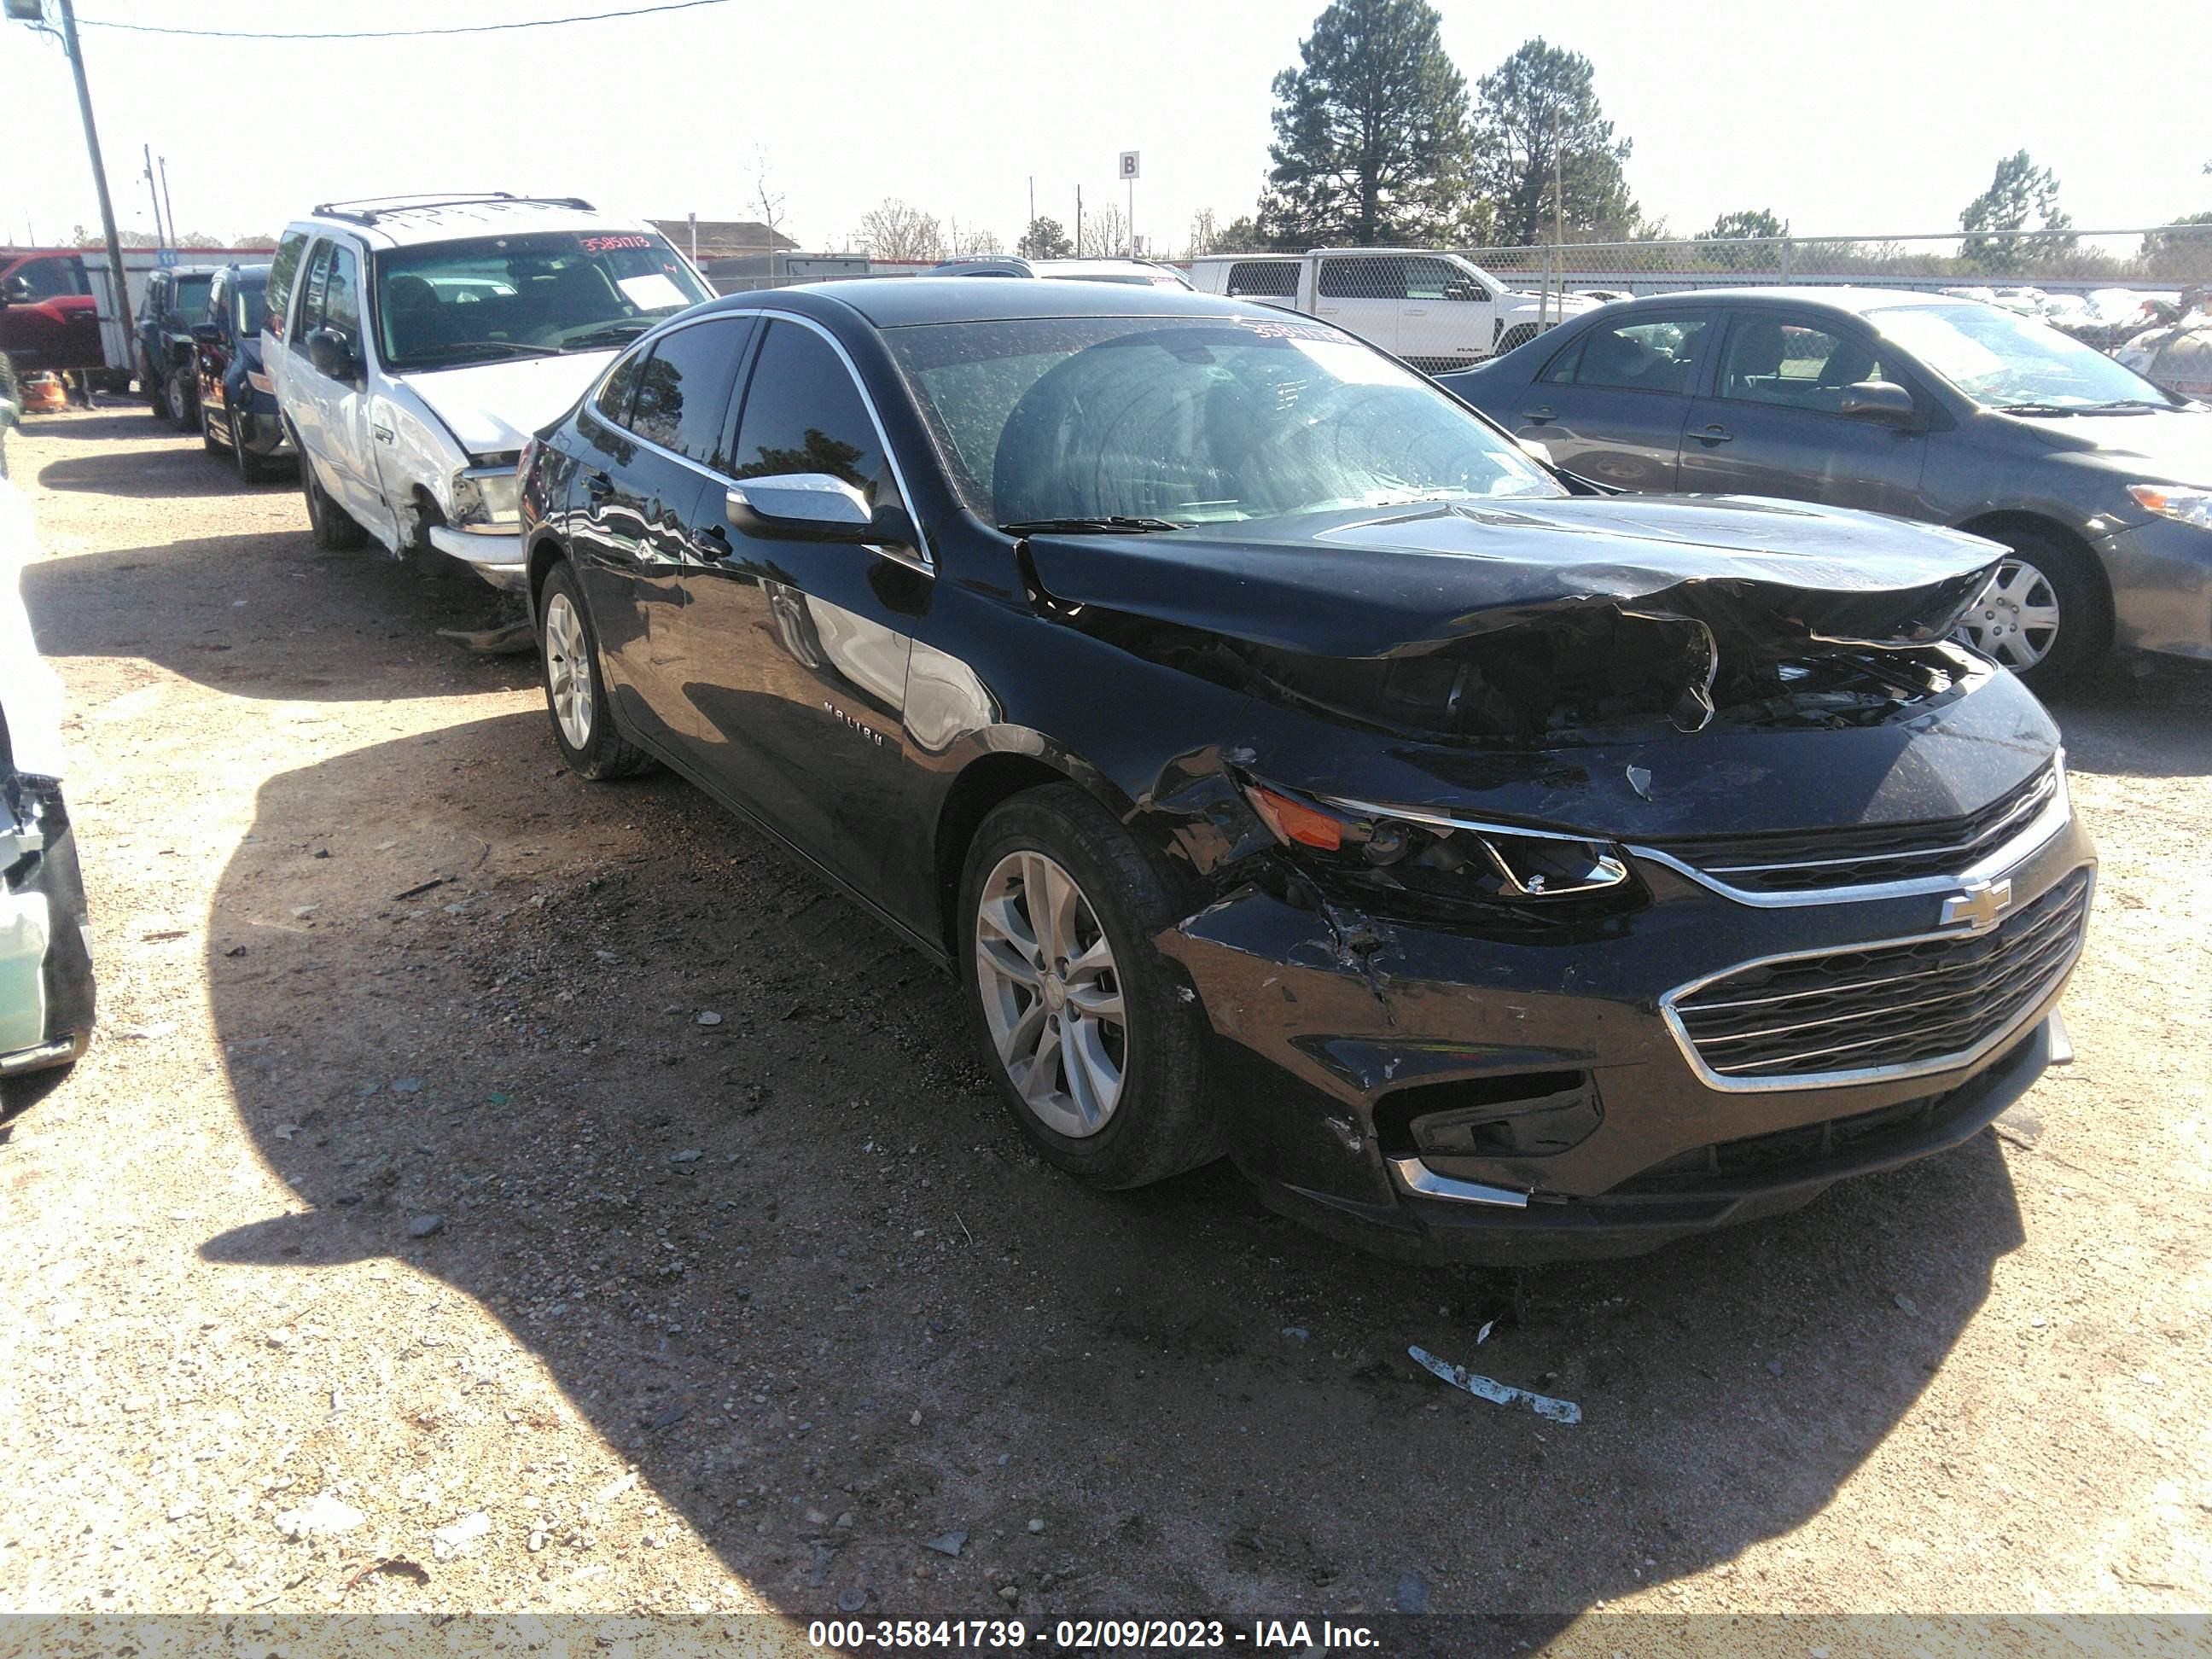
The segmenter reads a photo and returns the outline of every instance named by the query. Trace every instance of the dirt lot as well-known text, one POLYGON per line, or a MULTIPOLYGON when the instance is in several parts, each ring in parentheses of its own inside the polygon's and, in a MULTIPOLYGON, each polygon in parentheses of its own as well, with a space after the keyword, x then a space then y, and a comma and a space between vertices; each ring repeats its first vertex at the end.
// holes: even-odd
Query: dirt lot
POLYGON ((2121 672, 2058 711, 2104 865, 2091 943, 2066 1008, 2079 1062, 2039 1085, 2018 1129, 1898 1173, 1845 1184, 1801 1214, 1625 1263, 1503 1273, 1419 1272, 1358 1256, 1273 1219, 1221 1170, 1135 1195, 1089 1196, 1025 1156, 960 1042, 949 981, 674 779, 589 787, 560 767, 527 659, 472 659, 433 635, 481 608, 474 580, 311 548, 296 489, 241 489, 221 461, 130 410, 49 417, 11 451, 45 540, 24 584, 40 638, 72 694, 75 807, 94 916, 104 1023, 73 1074, 13 1095, 0 1152, 0 1606, 63 1611, 439 1609, 919 1614, 1458 1610, 1578 1616, 1606 1610, 2178 1610, 2212 1606, 2212 674, 2121 672), (1409 1342, 1583 1406, 1575 1428, 1449 1392, 1406 1360, 1409 1342))

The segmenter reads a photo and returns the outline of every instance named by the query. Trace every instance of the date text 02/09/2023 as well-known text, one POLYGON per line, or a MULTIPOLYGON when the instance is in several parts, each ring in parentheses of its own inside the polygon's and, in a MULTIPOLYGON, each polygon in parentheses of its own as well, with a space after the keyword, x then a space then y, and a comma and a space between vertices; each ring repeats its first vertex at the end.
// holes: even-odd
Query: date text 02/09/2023
POLYGON ((1077 1652, 1164 1650, 1176 1651, 1237 1648, 1255 1650, 1372 1650, 1379 1645, 1376 1632, 1368 1626, 1326 1620, 1253 1620, 1248 1631, 1217 1620, 1063 1620, 1034 1631, 1023 1620, 813 1620, 806 1631, 811 1645, 840 1650, 1020 1650, 1048 1637, 1055 1650, 1077 1652))

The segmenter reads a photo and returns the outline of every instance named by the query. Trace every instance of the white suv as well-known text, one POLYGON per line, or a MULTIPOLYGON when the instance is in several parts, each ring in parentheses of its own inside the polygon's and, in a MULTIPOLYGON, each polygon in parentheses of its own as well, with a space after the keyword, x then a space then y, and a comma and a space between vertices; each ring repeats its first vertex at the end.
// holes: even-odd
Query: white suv
POLYGON ((492 196, 397 198, 319 205, 281 238, 269 278, 263 352, 283 419, 297 451, 314 538, 325 548, 356 547, 370 536, 396 556, 434 548, 467 563, 495 587, 519 594, 526 579, 518 535, 515 462, 529 434, 565 413, 628 342, 666 316, 713 295, 694 268, 648 223, 601 216, 586 201, 492 196))

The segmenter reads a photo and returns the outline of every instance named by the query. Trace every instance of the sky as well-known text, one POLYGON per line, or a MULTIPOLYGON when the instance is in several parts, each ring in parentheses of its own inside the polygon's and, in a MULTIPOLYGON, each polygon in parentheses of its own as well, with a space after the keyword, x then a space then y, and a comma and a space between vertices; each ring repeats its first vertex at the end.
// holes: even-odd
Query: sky
MULTIPOLYGON (((477 188, 586 197, 607 210, 650 217, 757 218, 756 157, 763 157, 789 233, 808 248, 842 246, 865 212, 889 196, 1014 240, 1036 209, 1071 224, 1076 192, 1130 204, 1115 172, 1119 151, 1141 153, 1133 216, 1138 234, 1180 251, 1200 208, 1226 222, 1251 210, 1265 180, 1273 76, 1296 62, 1319 0, 1124 0, 1080 8, 1044 0, 836 0, 808 7, 735 0, 683 12, 456 39, 323 42, 186 40, 84 27, 85 55, 120 228, 152 230, 141 147, 164 159, 179 226, 224 237, 274 232, 319 200, 412 191, 477 188)), ((1687 235, 1729 210, 1770 207, 1801 234, 1854 235, 1948 230, 2003 155, 2024 147, 2059 177, 2062 205, 2083 228, 2137 227, 2212 208, 2212 102, 2177 9, 2034 3, 1767 3, 1440 0, 1445 45, 1472 86, 1533 33, 1589 57, 1604 110, 1634 146, 1626 176, 1644 212, 1687 235)), ((19 23, 0 22, 0 82, 11 89, 0 166, 0 240, 58 242, 98 218, 70 80, 58 44, 19 23)), ((248 31, 435 27, 614 9, 633 0, 79 0, 79 17, 248 31)))

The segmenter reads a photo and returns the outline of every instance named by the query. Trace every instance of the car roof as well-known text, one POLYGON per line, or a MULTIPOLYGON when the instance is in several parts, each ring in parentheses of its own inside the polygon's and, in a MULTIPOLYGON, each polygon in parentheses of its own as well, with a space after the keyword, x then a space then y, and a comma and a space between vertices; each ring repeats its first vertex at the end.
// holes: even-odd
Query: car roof
MULTIPOLYGON (((774 308, 781 300, 837 302, 878 329, 938 323, 1069 317, 1261 317, 1280 322, 1285 314, 1279 309, 1195 294, 1188 290, 1134 284, 1109 285, 1067 282, 980 282, 956 276, 834 281, 732 295, 708 304, 717 311, 774 308)), ((800 308, 818 314, 815 304, 800 308)))
POLYGON ((1981 301, 1923 290, 1840 285, 1830 286, 1803 284, 1701 289, 1641 296, 1607 307, 1608 315, 1632 307, 1645 310, 1687 303, 1810 306, 1860 315, 1902 305, 1974 306, 1981 301))
POLYGON ((507 234, 604 231, 611 228, 660 236, 647 222, 604 215, 580 198, 560 199, 488 197, 410 201, 404 198, 376 198, 360 204, 324 204, 287 228, 348 232, 372 247, 399 247, 507 234))

